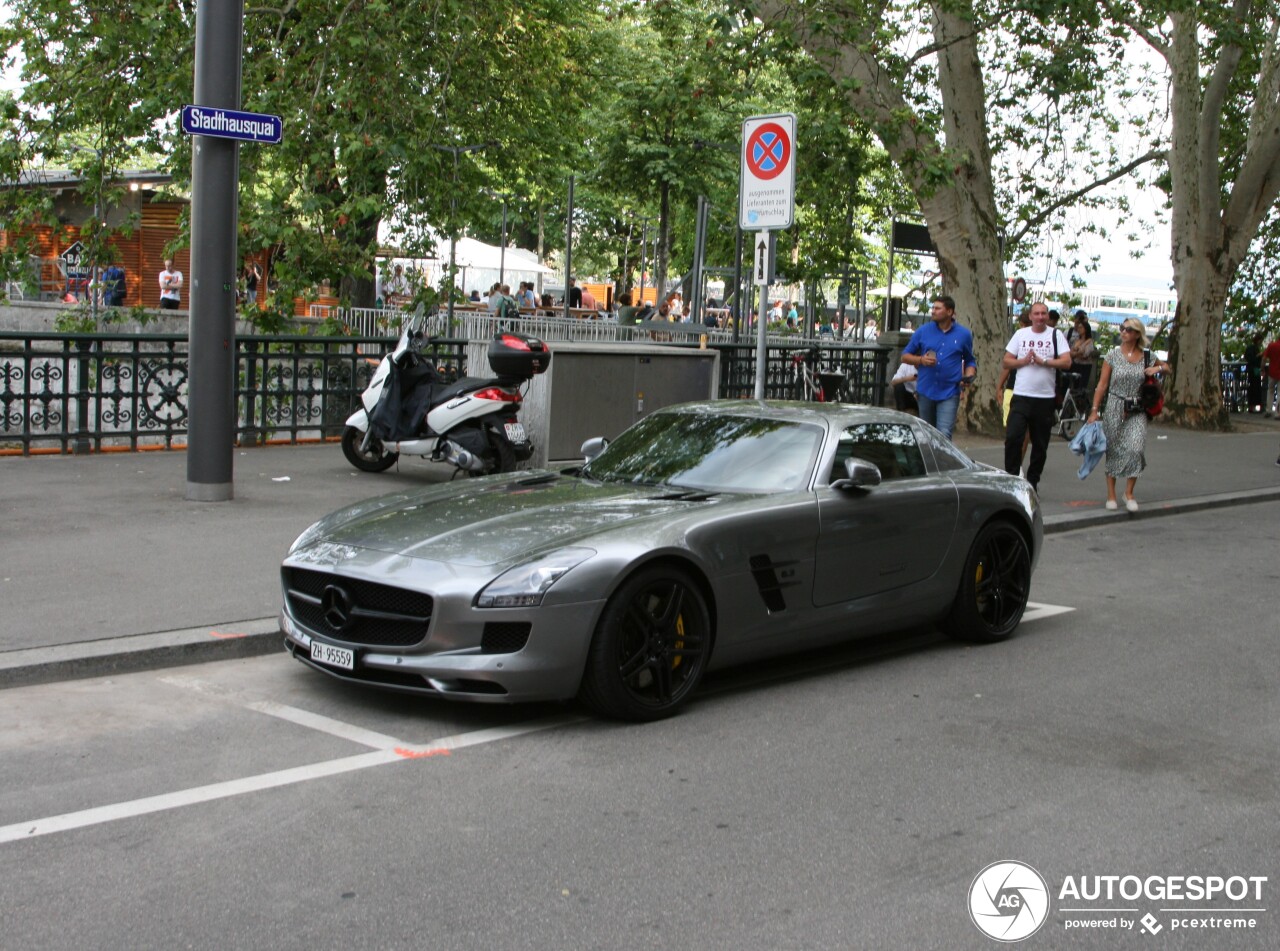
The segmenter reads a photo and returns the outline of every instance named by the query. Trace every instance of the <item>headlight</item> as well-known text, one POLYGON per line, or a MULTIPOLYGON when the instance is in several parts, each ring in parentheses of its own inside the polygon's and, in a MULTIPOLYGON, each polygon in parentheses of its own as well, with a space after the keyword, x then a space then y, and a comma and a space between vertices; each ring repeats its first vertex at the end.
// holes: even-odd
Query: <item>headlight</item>
POLYGON ((540 605, 544 595, 556 581, 573 568, 596 554, 595 550, 584 548, 565 548, 527 563, 513 567, 502 574, 483 589, 477 597, 476 606, 482 608, 532 607, 540 605))

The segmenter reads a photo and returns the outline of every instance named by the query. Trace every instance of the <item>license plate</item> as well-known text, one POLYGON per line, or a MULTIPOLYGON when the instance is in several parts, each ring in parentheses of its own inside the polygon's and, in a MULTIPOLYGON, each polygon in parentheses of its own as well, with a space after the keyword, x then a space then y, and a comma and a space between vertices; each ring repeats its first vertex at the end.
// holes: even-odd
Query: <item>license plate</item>
POLYGON ((517 422, 515 423, 505 423, 505 432, 509 441, 514 444, 521 444, 526 442, 527 438, 525 429, 522 423, 517 422))
POLYGON ((352 650, 333 646, 313 640, 311 646, 311 659, 316 662, 349 670, 354 670, 354 654, 352 650))

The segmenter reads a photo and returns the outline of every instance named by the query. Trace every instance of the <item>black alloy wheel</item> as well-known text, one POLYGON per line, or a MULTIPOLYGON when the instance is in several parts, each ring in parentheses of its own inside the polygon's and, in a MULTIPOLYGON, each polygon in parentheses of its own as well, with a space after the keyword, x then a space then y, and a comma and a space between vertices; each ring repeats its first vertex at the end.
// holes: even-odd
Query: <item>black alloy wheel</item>
POLYGON ((345 456, 352 465, 364 472, 382 472, 394 465, 398 459, 398 453, 385 451, 379 441, 373 440, 368 450, 362 452, 361 447, 365 433, 353 426, 348 426, 344 431, 342 439, 342 449, 345 456))
POLYGON ((652 721, 672 715, 682 705, 700 682, 710 655, 710 617, 706 602, 694 580, 681 568, 661 565, 638 571, 622 584, 605 608, 592 641, 579 699, 604 716, 633 721, 652 721))
POLYGON ((951 637, 972 642, 995 642, 1009 637, 1022 619, 1029 596, 1031 577, 1031 560, 1027 545, 1020 531, 1008 522, 999 521, 987 524, 978 534, 966 560, 957 595, 945 626, 951 637))

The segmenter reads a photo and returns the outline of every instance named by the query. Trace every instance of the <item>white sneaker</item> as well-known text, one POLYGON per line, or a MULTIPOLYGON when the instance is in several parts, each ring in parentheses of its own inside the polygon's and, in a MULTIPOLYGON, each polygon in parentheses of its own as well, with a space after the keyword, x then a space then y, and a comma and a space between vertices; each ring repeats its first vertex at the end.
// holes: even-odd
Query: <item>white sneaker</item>
POLYGON ((1116 500, 1108 499, 1105 503, 1105 508, 1108 510, 1118 510, 1118 504, 1116 500))
POLYGON ((1139 508, 1137 501, 1133 498, 1126 498, 1125 503, 1126 507, 1129 512, 1137 512, 1139 508))

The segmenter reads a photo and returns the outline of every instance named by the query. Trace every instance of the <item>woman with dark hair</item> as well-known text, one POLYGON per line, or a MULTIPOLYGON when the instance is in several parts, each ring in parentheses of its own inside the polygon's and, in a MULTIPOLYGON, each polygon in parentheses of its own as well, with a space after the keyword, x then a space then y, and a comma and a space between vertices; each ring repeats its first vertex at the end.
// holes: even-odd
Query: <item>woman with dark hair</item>
POLYGON ((1097 352, 1089 321, 1083 311, 1078 311, 1075 317, 1070 347, 1072 359, 1072 364, 1069 372, 1080 375, 1074 386, 1074 390, 1086 390, 1092 381, 1093 372, 1097 357, 1097 352))
POLYGON ((1088 423, 1098 421, 1103 397, 1108 399, 1102 426, 1106 437, 1105 475, 1108 495, 1105 507, 1111 510, 1117 509, 1116 482, 1118 478, 1126 478, 1125 505, 1130 513, 1139 510, 1134 494, 1138 477, 1145 468, 1145 443, 1148 418, 1138 402, 1139 392, 1144 382, 1158 373, 1169 372, 1169 365, 1148 352, 1144 326, 1135 318, 1127 318, 1121 326, 1121 344, 1106 355, 1103 362, 1099 382, 1095 390, 1088 423))

